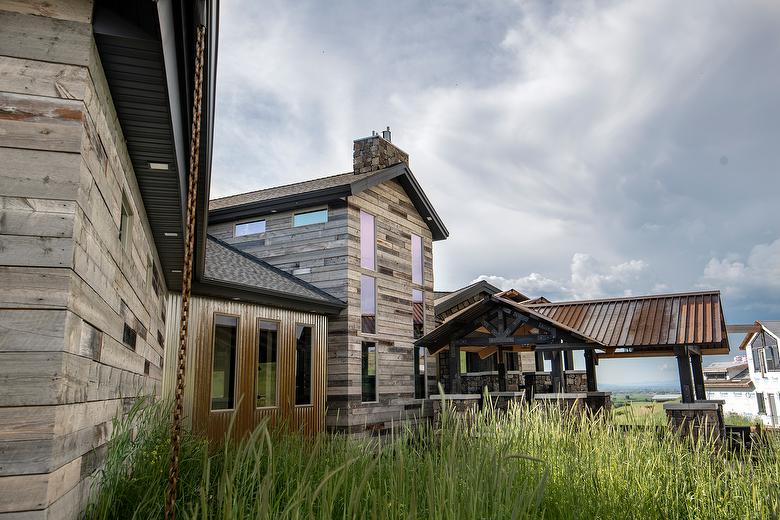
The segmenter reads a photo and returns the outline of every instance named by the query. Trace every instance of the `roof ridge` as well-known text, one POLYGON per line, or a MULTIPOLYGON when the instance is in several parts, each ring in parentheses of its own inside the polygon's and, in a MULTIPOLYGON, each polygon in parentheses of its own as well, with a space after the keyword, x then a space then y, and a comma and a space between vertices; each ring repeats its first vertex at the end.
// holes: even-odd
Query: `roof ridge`
POLYGON ((248 191, 231 195, 210 199, 209 202, 213 202, 249 194, 254 194, 273 189, 283 188, 297 185, 319 180, 331 178, 343 175, 351 174, 354 172, 343 172, 341 173, 323 176, 286 184, 272 186, 255 190, 248 191))
POLYGON ((543 307, 589 303, 596 303, 614 301, 636 300, 657 299, 688 296, 711 295, 715 294, 720 295, 720 290, 709 290, 705 291, 700 291, 658 294, 635 296, 628 296, 601 298, 561 301, 554 301, 549 303, 531 304, 527 306, 536 306, 543 307))
POLYGON ((344 304, 345 302, 308 282, 297 277, 255 256, 245 252, 235 247, 228 243, 221 240, 210 234, 207 234, 207 238, 255 263, 303 286, 324 297, 334 303, 344 304))

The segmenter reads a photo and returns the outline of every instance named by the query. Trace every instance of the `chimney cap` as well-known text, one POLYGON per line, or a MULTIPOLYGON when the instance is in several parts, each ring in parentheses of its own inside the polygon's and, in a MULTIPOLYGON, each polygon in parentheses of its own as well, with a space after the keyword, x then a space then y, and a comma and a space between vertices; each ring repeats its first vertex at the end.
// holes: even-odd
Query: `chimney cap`
POLYGON ((391 138, 391 134, 390 127, 388 126, 385 128, 387 129, 382 131, 382 137, 389 142, 392 142, 391 138))

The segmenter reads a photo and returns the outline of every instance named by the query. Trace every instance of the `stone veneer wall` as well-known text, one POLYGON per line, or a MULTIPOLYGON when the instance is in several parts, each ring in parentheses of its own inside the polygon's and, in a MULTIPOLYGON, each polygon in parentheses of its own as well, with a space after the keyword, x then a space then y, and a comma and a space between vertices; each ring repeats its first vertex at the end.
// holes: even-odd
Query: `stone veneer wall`
POLYGON ((92 2, 88 0, 0 1, 0 257, 0 518, 76 518, 84 506, 96 470, 101 466, 115 415, 123 413, 138 395, 155 395, 160 391, 165 288, 163 279, 151 282, 159 263, 132 166, 91 33, 92 2), (123 246, 118 237, 122 197, 126 198, 134 216, 129 239, 123 246), (125 325, 137 334, 134 347, 123 342, 125 325))
MULTIPOLYGON (((587 392, 587 375, 585 371, 577 370, 565 371, 564 375, 566 387, 565 392, 587 392)), ((553 393, 552 382, 552 378, 550 372, 535 372, 535 380, 534 389, 536 394, 553 393)))
POLYGON ((404 163, 409 164, 409 156, 404 152, 390 142, 379 136, 373 136, 355 140, 353 146, 353 170, 355 174, 360 174, 372 172, 378 170, 400 163, 404 163))

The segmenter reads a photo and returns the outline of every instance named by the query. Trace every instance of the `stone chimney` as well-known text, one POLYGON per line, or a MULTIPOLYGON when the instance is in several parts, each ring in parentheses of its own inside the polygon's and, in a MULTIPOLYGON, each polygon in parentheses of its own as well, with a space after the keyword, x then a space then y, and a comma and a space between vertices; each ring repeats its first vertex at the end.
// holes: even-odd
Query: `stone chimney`
POLYGON ((355 140, 353 144, 353 170, 355 174, 363 174, 372 172, 389 167, 402 162, 409 165, 409 155, 391 143, 391 137, 390 126, 379 135, 374 131, 371 136, 355 140))

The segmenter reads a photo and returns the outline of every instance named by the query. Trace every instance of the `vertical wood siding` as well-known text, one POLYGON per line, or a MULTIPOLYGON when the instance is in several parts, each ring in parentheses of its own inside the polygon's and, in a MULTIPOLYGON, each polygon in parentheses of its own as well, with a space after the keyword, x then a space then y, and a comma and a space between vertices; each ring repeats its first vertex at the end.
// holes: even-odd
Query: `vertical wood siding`
MULTIPOLYGON (((194 431, 205 434, 211 439, 223 440, 233 420, 233 437, 237 438, 251 431, 266 417, 271 424, 313 434, 324 430, 325 413, 327 338, 327 317, 320 315, 268 307, 247 303, 200 297, 193 297, 191 304, 191 318, 188 342, 188 359, 186 371, 185 406, 186 422, 194 431), (236 373, 235 410, 211 411, 211 384, 214 320, 215 313, 238 317, 238 326, 235 373, 236 373), (257 323, 259 319, 278 322, 277 369, 278 387, 276 407, 255 408, 255 383, 258 349, 257 323), (295 329, 298 324, 312 326, 312 405, 295 406, 295 329)), ((181 299, 180 294, 171 293, 168 298, 168 325, 166 337, 166 358, 163 389, 165 397, 172 397, 175 384, 176 356, 181 299)))

